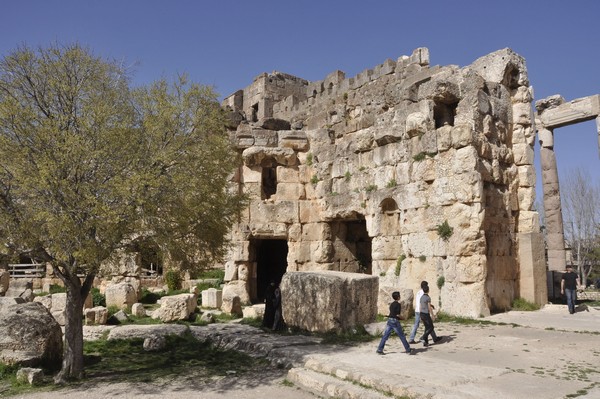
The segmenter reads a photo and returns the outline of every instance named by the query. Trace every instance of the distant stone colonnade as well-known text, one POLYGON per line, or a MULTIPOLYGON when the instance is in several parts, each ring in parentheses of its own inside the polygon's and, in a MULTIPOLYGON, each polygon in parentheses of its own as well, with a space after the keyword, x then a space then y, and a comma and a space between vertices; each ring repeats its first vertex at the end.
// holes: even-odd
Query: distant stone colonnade
POLYGON ((598 135, 599 151, 600 155, 600 94, 586 97, 567 102, 561 96, 556 95, 537 101, 535 105, 537 112, 535 121, 540 147, 540 161, 542 173, 543 198, 546 230, 548 259, 548 271, 564 271, 566 266, 566 255, 557 164, 554 149, 554 129, 595 119, 598 135))

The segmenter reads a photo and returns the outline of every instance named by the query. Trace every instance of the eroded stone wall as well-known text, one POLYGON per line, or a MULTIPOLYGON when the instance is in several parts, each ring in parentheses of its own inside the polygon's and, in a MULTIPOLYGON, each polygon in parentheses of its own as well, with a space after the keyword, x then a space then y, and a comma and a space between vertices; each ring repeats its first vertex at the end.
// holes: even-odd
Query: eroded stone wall
POLYGON ((468 67, 429 65, 429 50, 421 48, 395 61, 389 60, 350 79, 338 70, 316 83, 276 72, 262 75, 251 85, 223 101, 232 113, 232 139, 244 159, 233 183, 250 196, 251 202, 232 232, 233 245, 226 263, 226 279, 251 293, 249 301, 260 301, 254 287, 270 266, 261 265, 252 244, 256 239, 287 239, 287 271, 327 270, 365 273, 379 277, 380 296, 391 289, 418 289, 421 280, 429 280, 433 299, 448 313, 476 317, 507 308, 514 298, 521 296, 520 286, 538 278, 538 273, 521 273, 520 266, 539 267, 532 259, 539 254, 519 248, 519 235, 539 232, 537 212, 533 211, 535 175, 533 160, 532 95, 523 58, 506 48, 481 58, 468 67), (439 234, 446 221, 453 234, 446 236, 439 234))

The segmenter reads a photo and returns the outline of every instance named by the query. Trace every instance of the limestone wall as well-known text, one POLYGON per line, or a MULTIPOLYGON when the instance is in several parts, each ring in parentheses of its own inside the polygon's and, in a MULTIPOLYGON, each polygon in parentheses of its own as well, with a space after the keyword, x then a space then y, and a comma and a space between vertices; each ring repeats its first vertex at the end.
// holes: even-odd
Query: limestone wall
MULTIPOLYGON (((486 56, 463 68, 455 66, 429 67, 429 50, 421 48, 395 61, 389 60, 350 79, 338 70, 318 82, 307 82, 284 75, 289 95, 276 101, 271 89, 263 116, 248 120, 246 95, 255 104, 261 100, 255 85, 269 85, 269 75, 263 75, 249 87, 227 99, 224 104, 244 116, 231 135, 244 160, 234 183, 251 197, 251 203, 232 233, 233 246, 226 266, 226 278, 247 289, 253 299, 263 266, 254 246, 257 239, 282 239, 287 241, 287 271, 327 270, 364 273, 379 277, 381 287, 417 290, 420 280, 429 280, 434 300, 448 313, 476 317, 507 308, 515 297, 521 296, 521 286, 538 287, 539 265, 534 260, 540 253, 519 248, 520 235, 527 235, 528 248, 540 249, 529 241, 539 238, 538 216, 534 210, 535 176, 533 165, 532 95, 523 58, 506 48, 486 56), (446 222, 453 233, 444 239, 437 230, 446 222), (273 127, 272 119, 285 122, 276 126, 290 126, 283 131, 273 127), (531 269, 521 276, 521 264, 531 269)), ((529 296, 538 297, 530 288, 526 290, 529 296)), ((283 96, 285 91, 280 87, 277 95, 283 96)))

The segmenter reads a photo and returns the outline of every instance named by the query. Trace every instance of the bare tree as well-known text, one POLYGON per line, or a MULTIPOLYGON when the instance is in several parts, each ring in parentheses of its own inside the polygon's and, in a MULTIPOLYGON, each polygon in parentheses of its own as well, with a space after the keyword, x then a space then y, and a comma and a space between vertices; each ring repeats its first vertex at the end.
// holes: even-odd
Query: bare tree
POLYGON ((569 173, 561 187, 561 195, 564 219, 564 227, 565 239, 572 249, 573 258, 577 264, 577 271, 580 277, 580 281, 585 284, 593 269, 598 266, 597 249, 600 235, 600 185, 598 181, 594 182, 587 171, 577 168, 569 173))

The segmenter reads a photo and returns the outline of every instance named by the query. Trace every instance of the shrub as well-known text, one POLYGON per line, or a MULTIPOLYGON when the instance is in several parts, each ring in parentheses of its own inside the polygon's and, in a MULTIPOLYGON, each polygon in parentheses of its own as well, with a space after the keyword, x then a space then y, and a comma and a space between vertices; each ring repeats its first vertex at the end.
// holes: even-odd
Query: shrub
POLYGON ((439 276, 437 280, 437 287, 440 289, 444 286, 445 282, 445 277, 443 276, 439 276))
POLYGON ((176 270, 171 269, 166 272, 165 276, 165 280, 167 284, 169 291, 173 291, 181 289, 181 286, 182 280, 180 272, 176 270))
POLYGON ((397 260, 396 266, 395 269, 395 275, 398 276, 400 275, 401 269, 401 265, 404 259, 405 261, 406 257, 403 253, 397 260))
POLYGON ((452 236, 453 232, 453 228, 449 225, 447 220, 441 224, 436 226, 439 237, 446 241, 452 236))
POLYGON ((422 256, 418 256, 420 257, 418 258, 420 262, 425 262, 426 260, 426 256, 424 255, 420 255, 422 256))
POLYGON ((309 167, 310 166, 313 164, 313 155, 312 153, 308 153, 306 159, 306 163, 309 167))
POLYGON ((345 178, 345 180, 347 183, 350 179, 352 175, 349 171, 346 171, 344 176, 345 178))
POLYGON ((142 287, 142 293, 140 301, 140 303, 145 304, 156 304, 158 300, 158 299, 162 298, 160 294, 149 291, 146 287, 142 287))
POLYGON ((319 181, 319 179, 317 175, 313 175, 311 178, 310 182, 314 185, 316 185, 319 181))
POLYGON ((95 287, 91 289, 92 300, 93 304, 94 307, 101 306, 105 307, 106 305, 106 299, 104 294, 101 294, 99 289, 95 287))
POLYGON ((365 189, 366 192, 371 192, 377 190, 377 185, 372 184, 368 186, 365 189))
POLYGON ((416 154, 413 158, 414 161, 419 162, 425 159, 426 155, 425 151, 420 153, 416 154))
POLYGON ((387 184, 386 187, 388 188, 392 188, 397 186, 397 183, 395 179, 391 179, 387 184))

